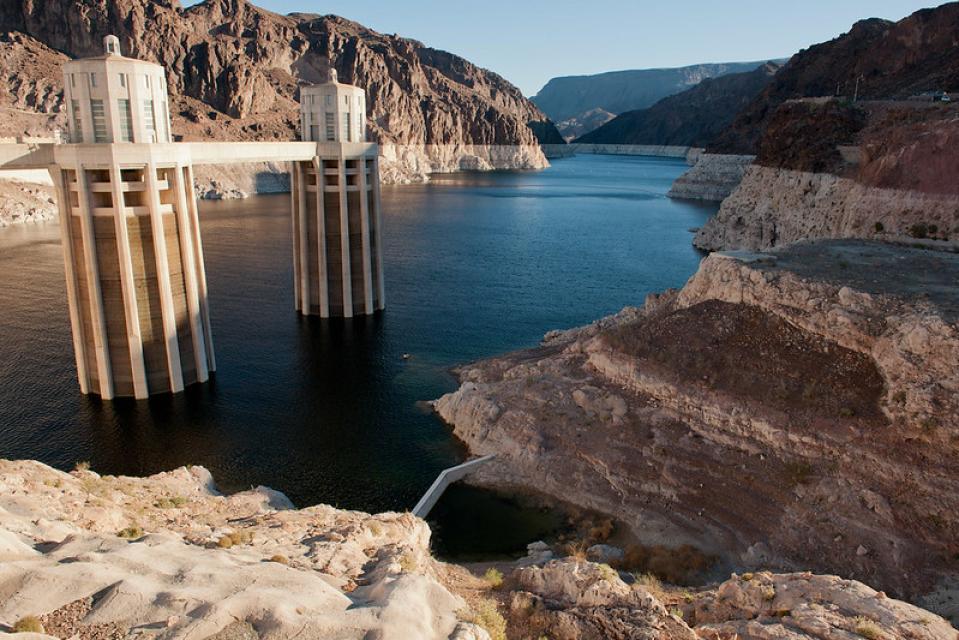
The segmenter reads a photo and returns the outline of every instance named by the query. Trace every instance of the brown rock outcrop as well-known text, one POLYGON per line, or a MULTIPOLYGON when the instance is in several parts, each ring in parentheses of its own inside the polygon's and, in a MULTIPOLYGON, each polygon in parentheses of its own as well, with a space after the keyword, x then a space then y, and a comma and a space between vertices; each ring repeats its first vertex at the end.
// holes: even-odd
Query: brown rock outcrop
POLYGON ((851 98, 874 100, 907 98, 921 92, 936 90, 959 91, 959 49, 956 45, 956 34, 959 30, 959 2, 949 2, 935 8, 920 10, 898 22, 876 19, 863 20, 853 25, 850 31, 830 41, 812 46, 794 55, 777 75, 774 81, 739 114, 734 122, 709 148, 710 153, 755 154, 770 120, 779 105, 792 99, 841 95, 851 98))
POLYGON ((476 454, 498 454, 474 479, 496 486, 531 486, 564 499, 620 517, 647 545, 692 543, 734 565, 793 567, 856 577, 898 594, 916 595, 932 590, 939 579, 957 573, 959 484, 955 463, 959 401, 959 304, 953 284, 959 279, 959 256, 872 243, 821 242, 777 250, 771 258, 710 256, 682 291, 651 298, 643 310, 628 310, 589 327, 548 336, 542 347, 461 368, 462 388, 436 401, 436 409, 476 454))

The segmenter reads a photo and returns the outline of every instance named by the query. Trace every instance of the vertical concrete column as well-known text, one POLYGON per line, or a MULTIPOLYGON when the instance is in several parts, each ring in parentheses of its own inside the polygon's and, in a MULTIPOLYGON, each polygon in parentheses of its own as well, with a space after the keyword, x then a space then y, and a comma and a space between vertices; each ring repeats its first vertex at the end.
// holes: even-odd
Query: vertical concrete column
POLYGON ((77 163, 76 168, 76 182, 80 212, 80 218, 85 274, 88 293, 91 325, 97 368, 100 397, 108 400, 114 398, 114 390, 111 364, 109 355, 106 322, 100 278, 92 207, 86 169, 82 163, 77 163))
POLYGON ((81 317, 76 268, 71 207, 71 201, 69 195, 69 188, 64 178, 63 171, 58 165, 51 165, 48 169, 56 190, 60 223, 61 242, 64 260, 69 311, 78 378, 81 393, 86 394, 90 392, 90 381, 87 369, 87 357, 81 317))
POLYGON ((315 214, 317 238, 317 260, 318 268, 316 273, 311 275, 317 278, 319 295, 320 317, 325 318, 330 317, 329 298, 329 286, 327 272, 327 247, 325 209, 325 177, 321 159, 315 155, 312 162, 316 177, 316 209, 315 214))
POLYGON ((298 211, 298 197, 297 162, 293 161, 289 163, 289 174, 291 190, 290 206, 291 212, 291 224, 293 232, 293 250, 292 254, 293 262, 294 284, 294 296, 295 310, 302 313, 301 300, 302 293, 301 284, 300 255, 300 237, 301 229, 299 224, 298 211))
POLYGON ((359 188, 360 200, 360 211, 362 242, 362 261, 364 290, 364 312, 369 315, 375 313, 372 268, 373 259, 371 251, 371 231, 367 168, 367 160, 365 156, 361 156, 357 161, 358 169, 357 183, 359 188))
POLYGON ((373 174, 372 178, 373 208, 373 218, 376 243, 375 261, 377 294, 377 309, 381 310, 385 308, 385 291, 383 275, 383 254, 381 200, 380 195, 380 181, 378 157, 378 152, 373 158, 373 174))
POLYGON ((176 196, 176 216, 187 305, 196 372, 198 382, 206 382, 209 378, 206 343, 199 297, 199 289, 194 246, 195 240, 187 200, 187 190, 184 184, 185 169, 182 163, 177 163, 174 170, 174 185, 176 196))
POLYGON ((346 161, 341 149, 337 162, 340 217, 341 266, 343 296, 343 317, 353 317, 353 306, 351 260, 350 233, 347 187, 346 161))
POLYGON ((213 373, 216 369, 215 352, 213 344, 208 297, 208 291, 203 254, 202 237, 200 231, 197 201, 194 189, 195 180, 192 167, 188 164, 185 172, 186 178, 184 187, 186 191, 193 237, 194 260, 197 267, 197 278, 198 292, 206 349, 208 371, 213 373))
POLYGON ((161 314, 171 392, 176 393, 181 392, 184 387, 178 340, 165 232, 157 178, 157 165, 151 160, 147 165, 145 175, 149 213, 161 308, 161 314))
POLYGON ((115 236, 121 284, 132 378, 135 398, 144 399, 149 396, 140 324, 138 304, 134 272, 130 247, 121 171, 119 166, 114 161, 109 171, 113 202, 115 236))
POLYGON ((312 303, 311 288, 311 279, 316 276, 311 273, 309 255, 309 235, 307 201, 307 188, 304 167, 302 162, 294 162, 296 183, 293 195, 297 207, 298 248, 296 252, 298 256, 300 280, 300 293, 299 308, 304 315, 310 315, 312 303))

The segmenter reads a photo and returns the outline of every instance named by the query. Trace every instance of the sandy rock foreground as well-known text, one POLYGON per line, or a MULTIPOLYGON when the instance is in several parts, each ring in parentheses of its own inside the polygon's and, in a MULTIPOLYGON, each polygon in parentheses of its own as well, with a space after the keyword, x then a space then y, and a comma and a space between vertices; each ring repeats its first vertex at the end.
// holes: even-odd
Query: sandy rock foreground
POLYGON ((225 497, 216 491, 209 472, 200 467, 183 468, 146 478, 108 477, 82 469, 67 474, 33 461, 0 461, 0 637, 27 621, 42 626, 43 633, 17 633, 17 640, 56 637, 81 639, 146 638, 187 638, 229 640, 265 638, 506 640, 547 637, 553 640, 682 639, 869 639, 957 640, 957 633, 945 619, 872 590, 859 582, 809 574, 746 574, 694 593, 618 572, 609 566, 572 558, 514 564, 502 584, 484 583, 461 568, 435 561, 429 554, 429 526, 409 514, 366 514, 319 506, 296 510, 281 493, 261 488, 225 497))

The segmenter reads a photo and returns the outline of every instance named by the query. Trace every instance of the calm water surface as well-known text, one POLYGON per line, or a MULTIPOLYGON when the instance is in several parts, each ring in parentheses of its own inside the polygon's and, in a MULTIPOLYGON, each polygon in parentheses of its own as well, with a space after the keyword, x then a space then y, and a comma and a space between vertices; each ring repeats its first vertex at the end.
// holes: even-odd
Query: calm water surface
MULTIPOLYGON (((699 263, 688 228, 700 226, 714 210, 665 198, 665 192, 686 166, 674 160, 596 156, 558 160, 548 171, 438 176, 430 185, 383 188, 386 312, 374 318, 334 321, 300 318, 294 311, 288 196, 262 196, 245 201, 203 204, 201 217, 218 370, 214 381, 176 396, 104 402, 78 394, 57 226, 40 225, 0 230, 0 457, 37 459, 66 470, 82 459, 102 473, 147 474, 186 464, 209 466, 221 488, 231 491, 262 484, 284 491, 297 505, 324 503, 370 511, 411 508, 441 469, 462 460, 464 452, 441 422, 417 404, 455 389, 450 366, 536 343, 547 330, 580 325, 643 300, 646 293, 682 285, 699 263)), ((466 507, 482 502, 484 514, 498 507, 468 491, 457 491, 441 504, 439 529, 460 530, 466 507)))

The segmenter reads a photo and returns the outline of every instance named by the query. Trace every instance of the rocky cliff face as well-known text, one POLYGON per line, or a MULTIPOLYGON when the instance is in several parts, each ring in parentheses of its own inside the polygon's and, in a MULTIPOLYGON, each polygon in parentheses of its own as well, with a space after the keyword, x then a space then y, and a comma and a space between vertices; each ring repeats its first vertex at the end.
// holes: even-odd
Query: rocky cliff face
MULTIPOLYGON (((413 40, 381 34, 339 17, 301 14, 282 16, 261 9, 244 0, 208 0, 185 9, 175 0, 119 0, 59 0, 43 3, 25 2, 0 9, 0 31, 16 32, 7 39, 10 52, 42 50, 52 71, 61 56, 52 50, 76 57, 100 54, 102 36, 116 33, 126 54, 164 64, 173 100, 171 107, 174 133, 186 139, 294 139, 298 122, 296 106, 298 82, 321 82, 332 67, 342 80, 366 88, 370 137, 376 141, 424 148, 428 162, 431 148, 452 145, 499 145, 528 149, 521 161, 531 168, 545 166, 531 123, 542 137, 556 142, 558 135, 542 113, 507 81, 454 55, 428 47, 413 40)), ((30 90, 10 90, 12 106, 52 114, 58 110, 60 71, 30 78, 30 90)))
POLYGON ((812 568, 866 580, 886 590, 915 597, 933 591, 959 572, 957 538, 956 418, 959 414, 959 382, 954 365, 959 357, 959 302, 954 285, 959 277, 959 257, 948 253, 899 249, 873 243, 827 242, 795 245, 767 256, 709 257, 682 291, 651 298, 644 309, 630 309, 585 328, 547 336, 542 347, 462 367, 460 389, 436 401, 436 409, 476 454, 498 454, 474 479, 496 486, 530 486, 620 518, 647 544, 693 544, 740 566, 812 568))
POLYGON ((651 144, 704 147, 712 143, 715 138, 732 123, 737 114, 755 98, 772 80, 780 67, 771 61, 745 73, 737 73, 706 79, 690 89, 663 99, 647 109, 626 112, 574 142, 585 143, 651 144))
POLYGON ((747 170, 754 160, 753 156, 730 155, 701 153, 696 158, 692 167, 675 180, 668 193, 669 197, 675 198, 716 202, 721 202, 731 195, 740 185, 747 170))
POLYGON ((724 201, 718 214, 701 229, 693 243, 706 250, 738 249, 763 250, 805 239, 826 238, 864 238, 949 245, 959 239, 959 182, 955 178, 955 168, 959 162, 959 110, 954 106, 869 102, 854 106, 831 100, 787 101, 769 119, 755 164, 747 170, 739 188, 724 201))
POLYGON ((877 19, 864 20, 853 25, 850 31, 830 41, 810 47, 794 55, 771 84, 742 111, 731 126, 708 148, 713 153, 755 154, 767 124, 779 105, 790 99, 839 95, 873 100, 907 98, 917 93, 935 90, 953 90, 959 87, 959 50, 956 46, 956 34, 959 30, 959 3, 950 2, 933 9, 923 9, 896 23, 877 19))

